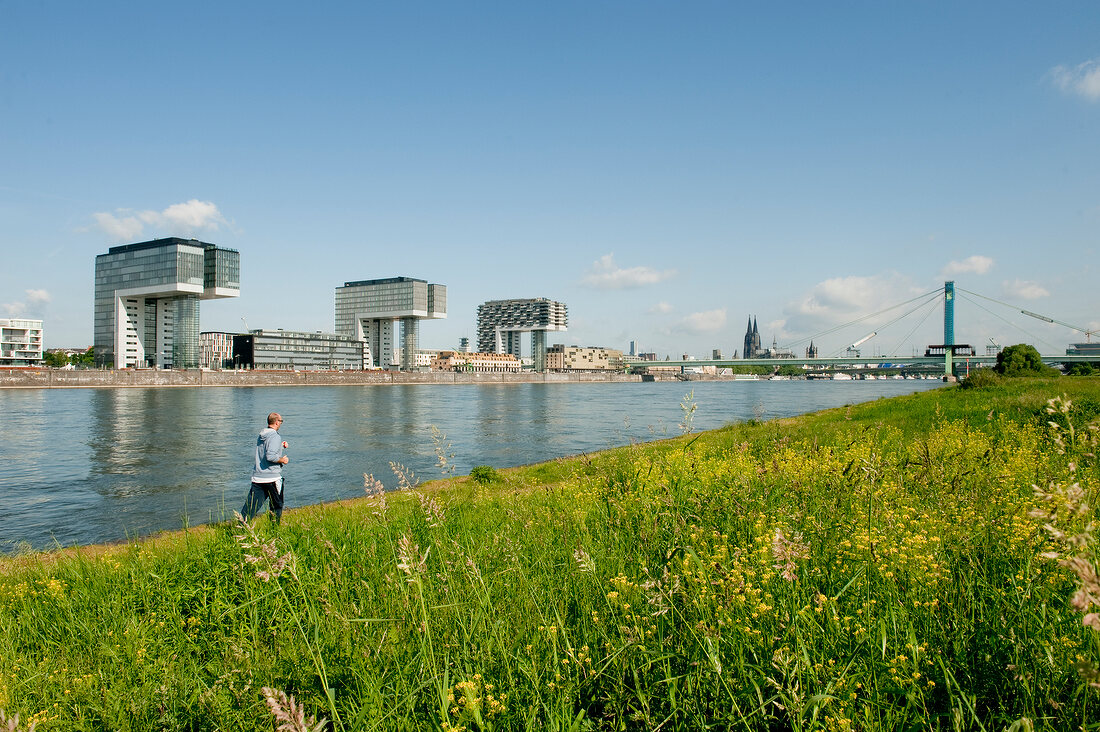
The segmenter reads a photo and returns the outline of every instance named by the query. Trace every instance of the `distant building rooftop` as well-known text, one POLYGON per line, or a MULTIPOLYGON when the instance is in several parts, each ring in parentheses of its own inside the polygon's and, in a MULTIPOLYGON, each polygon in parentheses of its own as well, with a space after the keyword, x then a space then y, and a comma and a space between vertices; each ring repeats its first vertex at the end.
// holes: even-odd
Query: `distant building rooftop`
POLYGON ((395 277, 367 280, 353 281, 344 283, 344 287, 369 286, 373 285, 388 284, 404 282, 419 282, 426 283, 427 281, 422 279, 400 276, 395 277))
POLYGON ((150 241, 117 246, 110 248, 108 254, 114 254, 156 248, 172 245, 185 245, 199 247, 206 249, 222 249, 228 251, 236 251, 194 239, 186 239, 178 237, 169 237, 150 241))

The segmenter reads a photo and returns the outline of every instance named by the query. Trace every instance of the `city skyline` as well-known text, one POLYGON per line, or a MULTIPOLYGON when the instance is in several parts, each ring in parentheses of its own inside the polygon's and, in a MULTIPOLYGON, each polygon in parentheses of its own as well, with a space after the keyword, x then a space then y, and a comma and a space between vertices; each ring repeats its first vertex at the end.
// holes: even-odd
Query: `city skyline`
MULTIPOLYGON (((447 284, 449 317, 422 330, 421 347, 444 350, 476 335, 476 306, 488 300, 547 297, 569 306, 569 331, 550 341, 704 357, 717 347, 729 355, 742 346, 745 316, 759 316, 761 339, 783 347, 955 281, 967 290, 1091 330, 1100 327, 1094 286, 1100 213, 1100 152, 1094 142, 1100 103, 1100 7, 1078 1, 1051 9, 1020 3, 749 7, 723 3, 458 7, 437 2, 414 7, 334 5, 308 10, 275 2, 257 13, 202 2, 184 9, 107 4, 7 7, 0 40, 3 169, 0 173, 0 237, 7 265, 0 273, 0 318, 42 319, 47 347, 92 345, 93 257, 113 246, 166 237, 195 238, 241 252, 241 297, 203 305, 201 329, 240 332, 254 327, 333 332, 332 290, 351 277, 410 276, 447 284)), ((956 312, 958 342, 1033 343, 1045 354, 1086 339, 1081 333, 980 302, 959 300, 956 312)), ((865 353, 919 350, 942 339, 942 310, 866 346, 865 353)), ((814 340, 825 356, 866 335, 857 328, 814 340)))

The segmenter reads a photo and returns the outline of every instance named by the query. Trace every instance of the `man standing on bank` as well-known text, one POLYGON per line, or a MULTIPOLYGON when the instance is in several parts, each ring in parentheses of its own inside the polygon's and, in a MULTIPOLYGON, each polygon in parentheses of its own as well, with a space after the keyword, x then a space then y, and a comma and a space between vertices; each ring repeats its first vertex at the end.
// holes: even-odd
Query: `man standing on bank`
POLYGON ((249 493, 241 513, 245 521, 250 521, 264 505, 265 499, 270 501, 270 511, 276 524, 280 523, 284 500, 282 469, 289 461, 289 457, 283 453, 289 444, 281 438, 278 430, 283 421, 280 414, 273 412, 268 415, 268 426, 260 432, 256 442, 254 464, 249 493))

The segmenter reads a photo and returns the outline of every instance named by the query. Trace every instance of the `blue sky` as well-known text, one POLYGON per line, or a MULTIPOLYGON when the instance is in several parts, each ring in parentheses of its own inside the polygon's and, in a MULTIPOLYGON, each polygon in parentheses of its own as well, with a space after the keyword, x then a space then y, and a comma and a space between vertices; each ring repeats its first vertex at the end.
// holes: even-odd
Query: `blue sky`
MULTIPOLYGON (((739 351, 748 316, 757 316, 764 341, 801 348, 815 334, 824 356, 881 327, 863 352, 906 355, 942 339, 942 310, 929 307, 888 326, 905 308, 828 334, 835 326, 932 291, 951 278, 965 290, 1088 329, 1100 328, 1096 271, 1100 216, 1100 6, 1094 2, 1029 3, 445 2, 364 4, 0 2, 0 317, 43 318, 48 347, 91 344, 93 257, 115 244, 187 235, 241 251, 242 296, 202 304, 202 329, 276 328, 332 331, 334 290, 345 281, 404 275, 448 285, 449 317, 421 325, 421 346, 444 349, 475 333, 476 306, 490 298, 547 297, 568 303, 571 328, 549 341, 626 348, 630 340, 664 355, 739 351)), ((965 294, 957 302, 957 342, 1030 342, 1047 354, 1085 336, 965 294)))

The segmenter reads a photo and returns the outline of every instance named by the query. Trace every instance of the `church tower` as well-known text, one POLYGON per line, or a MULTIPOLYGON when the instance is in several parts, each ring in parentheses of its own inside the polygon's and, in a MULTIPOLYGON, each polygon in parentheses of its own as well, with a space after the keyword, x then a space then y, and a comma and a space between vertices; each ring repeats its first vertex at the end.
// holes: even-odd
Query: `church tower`
POLYGON ((756 358, 759 354, 761 350, 761 342, 757 324, 754 318, 750 317, 748 323, 746 334, 744 339, 743 354, 743 358, 747 359, 756 358))

